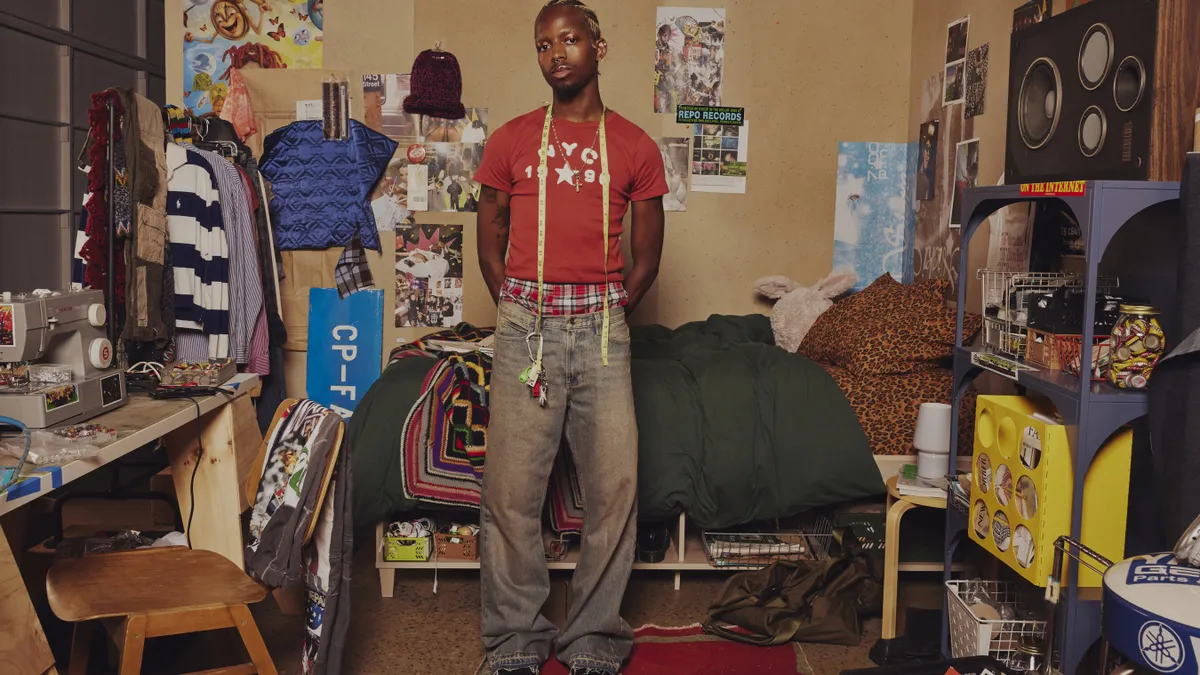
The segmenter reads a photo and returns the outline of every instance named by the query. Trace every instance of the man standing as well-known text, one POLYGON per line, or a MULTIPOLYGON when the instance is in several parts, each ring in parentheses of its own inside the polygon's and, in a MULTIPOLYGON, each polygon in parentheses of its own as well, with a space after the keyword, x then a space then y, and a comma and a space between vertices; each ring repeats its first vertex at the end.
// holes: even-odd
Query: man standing
POLYGON ((481 270, 498 309, 481 514, 482 633, 491 673, 538 673, 552 648, 573 674, 616 674, 632 648, 632 629, 618 614, 635 554, 637 436, 630 373, 630 338, 625 316, 642 299, 657 275, 663 242, 664 167, 657 146, 643 130, 604 106, 598 89, 599 64, 608 52, 595 13, 578 0, 551 0, 538 14, 534 34, 539 65, 553 92, 553 103, 510 121, 492 133, 475 180, 482 185, 477 226, 481 270), (585 521, 580 560, 572 578, 573 603, 561 632, 539 612, 551 589, 540 533, 543 501, 553 462, 564 436, 583 486, 585 521), (626 269, 620 247, 623 215, 632 207, 632 264, 626 269))

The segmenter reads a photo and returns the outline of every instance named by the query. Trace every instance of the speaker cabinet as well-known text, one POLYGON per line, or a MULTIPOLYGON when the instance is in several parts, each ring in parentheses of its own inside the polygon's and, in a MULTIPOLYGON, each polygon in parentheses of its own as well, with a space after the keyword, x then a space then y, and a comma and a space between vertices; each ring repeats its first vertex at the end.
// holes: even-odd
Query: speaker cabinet
POLYGON ((1007 116, 1006 182, 1010 184, 1059 180, 1118 179, 1179 181, 1186 152, 1192 148, 1195 109, 1200 105, 1200 0, 1093 0, 1012 35, 1007 116))

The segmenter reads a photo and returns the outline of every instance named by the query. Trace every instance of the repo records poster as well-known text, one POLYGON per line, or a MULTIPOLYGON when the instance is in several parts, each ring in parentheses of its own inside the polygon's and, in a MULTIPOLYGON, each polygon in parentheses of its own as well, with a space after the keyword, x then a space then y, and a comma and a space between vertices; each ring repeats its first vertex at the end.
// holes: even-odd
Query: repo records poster
POLYGON ((219 114, 229 91, 230 70, 250 65, 262 68, 320 68, 323 64, 323 18, 324 0, 182 0, 183 62, 184 107, 199 116, 209 113, 219 114))

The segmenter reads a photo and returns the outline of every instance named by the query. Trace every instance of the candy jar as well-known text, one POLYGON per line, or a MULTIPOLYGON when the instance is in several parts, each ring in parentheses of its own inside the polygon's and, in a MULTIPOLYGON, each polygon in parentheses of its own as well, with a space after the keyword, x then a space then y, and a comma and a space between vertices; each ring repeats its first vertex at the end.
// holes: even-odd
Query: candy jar
POLYGON ((1142 389, 1146 386, 1154 366, 1165 352, 1165 339, 1158 317, 1159 312, 1156 308, 1146 305, 1120 304, 1121 314, 1111 332, 1111 366, 1108 379, 1116 387, 1128 389, 1142 389))

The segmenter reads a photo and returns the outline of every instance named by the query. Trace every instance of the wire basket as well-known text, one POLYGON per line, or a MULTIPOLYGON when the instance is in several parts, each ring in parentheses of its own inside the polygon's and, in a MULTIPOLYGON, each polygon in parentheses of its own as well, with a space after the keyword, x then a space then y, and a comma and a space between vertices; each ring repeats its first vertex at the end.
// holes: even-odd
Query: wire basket
POLYGON ((826 516, 820 516, 794 530, 771 532, 704 532, 703 538, 706 555, 711 566, 725 569, 760 569, 776 561, 829 560, 833 538, 833 524, 826 516))
MULTIPOLYGON (((1078 376, 1080 372, 1080 366, 1082 347, 1082 336, 1066 335, 1056 335, 1055 340, 1055 346, 1058 352, 1059 360, 1063 371, 1072 376, 1078 376)), ((1101 381, 1106 380, 1111 361, 1110 347, 1112 339, 1107 335, 1094 336, 1091 357, 1091 381, 1101 381)))
POLYGON ((1017 617, 1025 613, 1026 606, 1019 600, 1015 584, 1010 582, 967 580, 951 580, 946 582, 950 627, 950 638, 952 657, 957 658, 972 656, 989 656, 1011 667, 1018 646, 1024 637, 1044 639, 1046 632, 1046 620, 992 619, 979 617, 968 604, 967 597, 968 590, 984 592, 1003 613, 1010 609, 1017 617))
POLYGON ((997 352, 1016 358, 1024 358, 1029 304, 1031 297, 1066 286, 1081 286, 1083 281, 1078 276, 1067 272, 1006 272, 984 269, 978 273, 982 288, 985 323, 984 339, 985 345, 997 352))

